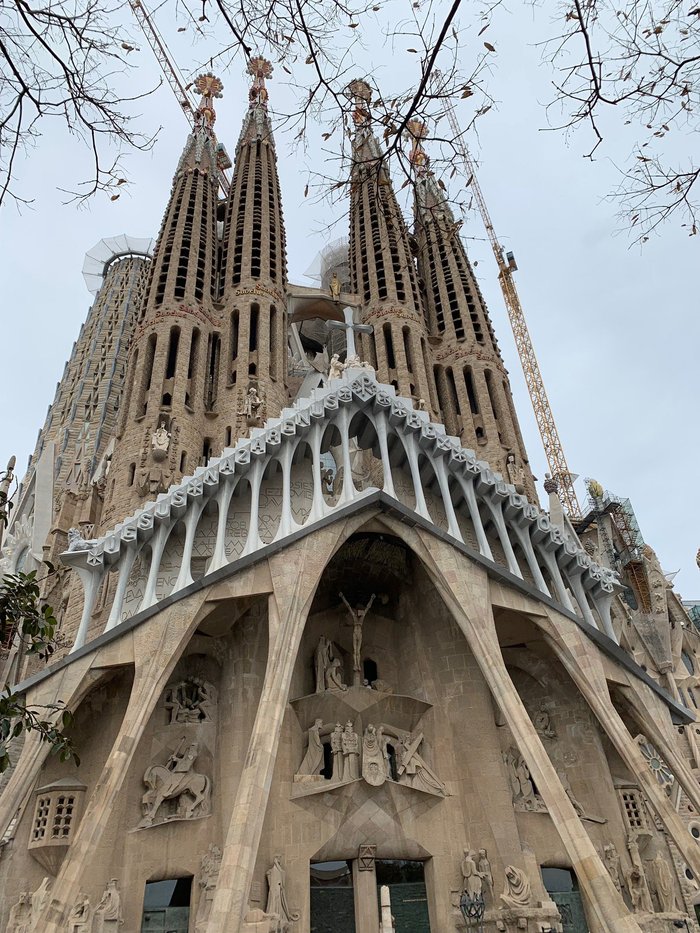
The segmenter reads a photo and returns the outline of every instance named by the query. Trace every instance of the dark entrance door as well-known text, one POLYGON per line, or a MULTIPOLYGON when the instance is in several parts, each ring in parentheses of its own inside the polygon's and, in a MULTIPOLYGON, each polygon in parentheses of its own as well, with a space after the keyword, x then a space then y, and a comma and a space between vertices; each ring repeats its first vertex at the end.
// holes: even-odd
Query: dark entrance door
POLYGON ((146 883, 141 933, 188 933, 189 927, 190 901, 192 877, 150 882, 146 883))
POLYGON ((400 860, 376 860, 376 870, 378 890, 385 884, 390 888, 391 907, 395 922, 396 933, 430 933, 430 926, 426 887, 424 877, 424 863, 420 861, 400 860))
POLYGON ((322 863, 312 863, 310 867, 310 904, 311 916, 310 929, 311 933, 356 933, 355 918, 354 893, 350 863, 346 861, 333 861, 322 863))
POLYGON ((588 933, 588 928, 576 877, 573 871, 569 869, 550 868, 544 867, 541 870, 545 888, 559 909, 564 933, 588 933))

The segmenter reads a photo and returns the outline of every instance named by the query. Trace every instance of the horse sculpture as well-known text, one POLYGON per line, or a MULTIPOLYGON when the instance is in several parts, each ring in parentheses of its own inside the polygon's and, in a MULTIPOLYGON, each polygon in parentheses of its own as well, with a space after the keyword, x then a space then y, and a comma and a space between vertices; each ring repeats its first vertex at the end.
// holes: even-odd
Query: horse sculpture
POLYGON ((211 782, 207 776, 188 769, 184 771, 172 770, 169 766, 153 765, 146 769, 143 780, 148 788, 142 798, 143 817, 139 825, 143 827, 152 826, 161 803, 177 798, 177 815, 172 819, 191 819, 198 809, 204 812, 208 806, 211 790, 211 782))

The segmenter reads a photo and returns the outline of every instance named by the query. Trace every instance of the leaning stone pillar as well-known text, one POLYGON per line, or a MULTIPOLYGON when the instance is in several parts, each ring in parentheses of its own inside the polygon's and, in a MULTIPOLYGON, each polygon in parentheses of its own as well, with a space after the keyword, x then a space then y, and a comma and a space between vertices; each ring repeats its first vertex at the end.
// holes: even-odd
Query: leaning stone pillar
POLYGON ((39 918, 36 928, 44 933, 62 933, 67 929, 68 915, 76 900, 90 865, 96 858, 96 852, 142 736, 160 696, 196 625, 197 611, 202 601, 201 593, 166 608, 155 624, 141 626, 132 633, 136 670, 129 702, 120 728, 100 777, 90 798, 72 844, 66 855, 53 887, 51 897, 39 918))
POLYGON ((261 837, 295 661, 308 612, 320 571, 331 554, 338 535, 328 531, 302 540, 297 548, 291 547, 270 558, 269 564, 274 589, 268 600, 269 645, 267 666, 260 699, 227 831, 215 895, 206 933, 241 933, 248 908, 249 893, 261 837))
MULTIPOLYGON (((700 854, 696 842, 690 834, 648 766, 639 748, 610 700, 606 682, 599 684, 590 682, 570 655, 554 638, 547 638, 549 643, 568 672, 624 762, 637 779, 641 788, 684 858, 696 876, 700 876, 700 854)), ((658 743, 660 752, 664 757, 671 749, 663 738, 661 730, 654 728, 651 738, 658 743)), ((667 762, 673 768, 677 757, 671 753, 667 762)), ((697 795, 695 788, 691 788, 693 800, 697 795)))
POLYGON ((463 633, 496 703, 502 711, 519 749, 535 781, 570 860, 586 902, 588 920, 595 933, 641 933, 640 928, 624 903, 565 791, 505 666, 498 641, 490 602, 488 580, 484 571, 474 566, 468 559, 432 536, 423 555, 427 567, 453 617, 463 633))

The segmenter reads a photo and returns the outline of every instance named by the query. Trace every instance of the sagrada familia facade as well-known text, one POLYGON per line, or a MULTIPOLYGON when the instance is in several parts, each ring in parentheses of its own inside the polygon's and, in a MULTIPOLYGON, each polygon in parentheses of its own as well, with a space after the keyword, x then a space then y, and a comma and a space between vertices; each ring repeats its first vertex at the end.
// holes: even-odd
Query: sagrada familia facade
POLYGON ((451 931, 598 933, 699 933, 694 904, 700 899, 700 763, 696 719, 698 634, 653 554, 624 516, 626 506, 591 483, 594 508, 574 526, 548 477, 541 509, 496 337, 452 213, 415 130, 415 211, 410 226, 401 212, 373 128, 369 87, 354 81, 349 247, 328 252, 317 288, 287 281, 285 233, 263 58, 252 60, 250 100, 227 184, 221 177, 228 160, 212 129, 220 81, 208 74, 197 79, 202 101, 178 165, 156 246, 124 237, 104 241, 90 261, 97 296, 61 380, 16 503, 1 559, 4 573, 32 569, 48 558, 58 568, 42 585, 60 621, 57 650, 48 663, 27 657, 17 636, 2 645, 3 674, 34 705, 67 707, 74 716, 69 732, 81 762, 60 761, 34 733, 14 745, 0 800, 0 930, 10 933, 443 933, 451 931))

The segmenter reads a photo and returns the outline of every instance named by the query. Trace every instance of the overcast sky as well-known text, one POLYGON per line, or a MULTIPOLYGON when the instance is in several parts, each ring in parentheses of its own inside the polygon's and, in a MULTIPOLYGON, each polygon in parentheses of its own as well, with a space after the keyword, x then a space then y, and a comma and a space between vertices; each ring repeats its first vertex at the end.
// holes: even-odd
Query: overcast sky
MULTIPOLYGON (((633 140, 620 138, 594 164, 582 159, 587 140, 543 131, 551 74, 534 45, 544 34, 529 5, 501 15, 488 36, 497 48, 490 88, 498 104, 481 122, 473 147, 480 161, 480 179, 497 232, 505 248, 514 250, 518 264, 517 284, 570 469, 631 500, 646 541, 656 549, 665 572, 680 570, 675 587, 685 598, 700 596, 700 581, 694 558, 700 542, 700 498, 697 493, 699 452, 697 373, 700 344, 697 286, 700 242, 672 223, 640 250, 621 229, 614 204, 604 198, 618 180, 613 162, 627 156, 633 140)), ((0 449, 3 464, 14 453, 22 474, 72 346, 92 300, 80 275, 85 253, 102 238, 124 233, 140 237, 156 236, 188 127, 169 88, 165 85, 139 105, 144 130, 162 128, 153 152, 132 155, 127 162, 130 182, 117 202, 99 195, 86 210, 63 205, 55 187, 81 178, 82 151, 56 127, 46 126, 40 144, 20 170, 22 193, 35 198, 34 207, 18 213, 10 203, 2 209, 0 268, 3 308, 4 427, 0 449)), ((330 236, 325 228, 335 209, 303 197, 308 167, 319 166, 313 147, 305 157, 290 154, 285 135, 277 134, 291 281, 310 284, 303 275, 330 236)), ((495 264, 477 213, 467 216, 463 233, 499 337, 535 475, 542 481, 547 467, 498 284, 495 264)), ((246 103, 247 83, 240 67, 221 74, 225 87, 215 128, 232 154, 246 103)), ((403 78, 387 48, 368 52, 378 80, 400 86, 403 78)), ((144 42, 135 79, 140 89, 155 85, 160 74, 144 42)), ((201 48, 193 50, 179 37, 178 58, 184 71, 206 57, 201 48)), ((270 85, 271 105, 286 99, 279 67, 270 85)), ((690 149, 691 136, 676 139, 680 158, 690 149)), ((331 239, 347 232, 342 224, 330 233, 331 239)), ((580 499, 586 496, 581 479, 577 485, 580 499)), ((450 182, 457 195, 460 178, 450 182)))

